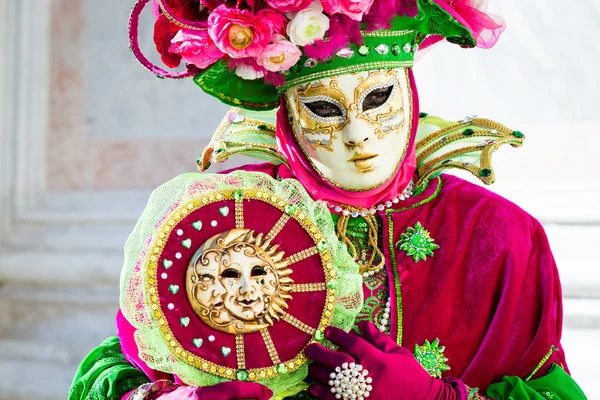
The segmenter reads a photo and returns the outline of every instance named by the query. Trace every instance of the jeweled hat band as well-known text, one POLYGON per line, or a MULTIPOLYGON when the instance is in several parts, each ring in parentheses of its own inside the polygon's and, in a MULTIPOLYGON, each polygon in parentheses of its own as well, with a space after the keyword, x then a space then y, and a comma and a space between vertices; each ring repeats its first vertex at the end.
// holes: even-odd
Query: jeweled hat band
POLYGON ((409 68, 413 66, 416 52, 424 35, 414 30, 381 30, 383 31, 363 32, 363 45, 358 45, 351 43, 338 51, 332 56, 323 61, 303 55, 295 66, 285 73, 285 83, 281 86, 277 87, 267 84, 262 80, 244 80, 232 73, 225 63, 220 62, 195 77, 194 81, 207 93, 230 105, 253 110, 268 110, 278 107, 280 94, 290 87, 328 77, 351 73, 378 69, 409 68))
POLYGON ((309 57, 303 56, 300 60, 286 75, 286 83, 279 88, 280 92, 294 86, 327 77, 363 71, 386 68, 412 67, 414 63, 414 58, 419 46, 418 32, 409 30, 400 31, 383 31, 363 32, 364 43, 359 46, 352 43, 336 52, 334 56, 322 61, 309 57))

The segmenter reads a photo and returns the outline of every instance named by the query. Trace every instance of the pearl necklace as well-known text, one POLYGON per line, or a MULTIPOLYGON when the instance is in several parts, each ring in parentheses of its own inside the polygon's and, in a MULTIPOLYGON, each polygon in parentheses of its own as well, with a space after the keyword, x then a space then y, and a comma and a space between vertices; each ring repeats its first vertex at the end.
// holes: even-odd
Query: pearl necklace
POLYGON ((384 209, 392 207, 393 204, 397 204, 401 201, 409 199, 413 195, 415 188, 415 183, 413 178, 409 183, 402 193, 396 197, 381 204, 371 207, 370 209, 364 208, 362 210, 350 209, 345 208, 339 205, 335 205, 327 204, 329 208, 333 209, 336 213, 341 214, 345 216, 351 216, 352 218, 356 218, 360 216, 364 217, 369 214, 374 215, 378 211, 383 211, 384 209))
POLYGON ((391 297, 389 297, 386 304, 383 314, 379 322, 376 326, 380 332, 385 332, 390 322, 391 306, 391 297))

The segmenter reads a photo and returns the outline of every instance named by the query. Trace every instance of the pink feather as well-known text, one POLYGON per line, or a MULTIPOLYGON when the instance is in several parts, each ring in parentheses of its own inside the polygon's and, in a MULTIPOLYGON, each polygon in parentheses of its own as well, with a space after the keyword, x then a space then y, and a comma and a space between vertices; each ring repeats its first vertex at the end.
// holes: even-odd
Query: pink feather
POLYGON ((346 46, 350 43, 354 43, 357 45, 361 45, 363 41, 359 22, 353 20, 346 15, 338 14, 334 14, 330 19, 330 27, 328 31, 326 40, 318 40, 312 45, 305 46, 303 50, 306 56, 322 61, 326 60, 338 51, 346 46))

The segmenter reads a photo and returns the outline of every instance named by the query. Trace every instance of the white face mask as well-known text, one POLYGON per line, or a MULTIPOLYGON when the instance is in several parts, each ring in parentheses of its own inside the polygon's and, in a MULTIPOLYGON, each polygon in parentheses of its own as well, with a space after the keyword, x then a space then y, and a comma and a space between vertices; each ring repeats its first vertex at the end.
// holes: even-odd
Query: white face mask
POLYGON ((377 187, 389 180, 397 170, 406 154, 411 132, 412 118, 412 94, 407 69, 400 69, 362 72, 323 79, 288 89, 286 93, 286 100, 295 137, 303 152, 320 175, 331 184, 350 191, 366 191, 377 187))

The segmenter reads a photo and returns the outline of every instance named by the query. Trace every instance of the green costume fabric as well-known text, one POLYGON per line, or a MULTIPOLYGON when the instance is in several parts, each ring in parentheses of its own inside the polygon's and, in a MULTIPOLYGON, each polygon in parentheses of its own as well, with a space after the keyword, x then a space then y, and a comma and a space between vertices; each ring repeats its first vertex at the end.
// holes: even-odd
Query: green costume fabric
MULTIPOLYGON (((84 359, 77 372, 68 396, 68 400, 119 400, 122 395, 150 381, 145 375, 130 364, 122 354, 118 338, 110 337, 84 359)), ((515 376, 504 377, 502 381, 491 385, 486 392, 486 397, 497 400, 588 400, 577 384, 560 366, 554 364, 545 376, 527 382, 515 376)), ((289 400, 298 400, 317 399, 304 391, 296 396, 285 398, 289 400)))
POLYGON ((524 400, 528 399, 535 400, 586 400, 587 398, 574 380, 557 364, 553 364, 547 374, 535 380, 525 381, 517 377, 511 376, 503 378, 500 382, 490 385, 486 393, 487 397, 497 400, 524 400))
POLYGON ((68 400, 118 400, 124 394, 150 381, 143 372, 137 369, 128 362, 122 353, 118 337, 114 336, 107 339, 84 359, 78 369, 68 395, 68 400))

